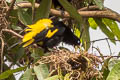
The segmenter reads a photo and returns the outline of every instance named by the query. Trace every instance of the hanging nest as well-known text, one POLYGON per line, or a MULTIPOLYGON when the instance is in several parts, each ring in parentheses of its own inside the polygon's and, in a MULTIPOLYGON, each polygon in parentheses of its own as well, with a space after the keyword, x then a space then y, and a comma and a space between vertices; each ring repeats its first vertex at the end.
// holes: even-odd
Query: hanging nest
POLYGON ((45 63, 43 64, 49 64, 50 66, 50 71, 51 73, 52 71, 51 76, 59 74, 58 71, 59 70, 61 71, 63 76, 64 76, 69 73, 70 74, 69 78, 72 80, 78 80, 80 79, 85 80, 89 80, 93 78, 102 78, 102 76, 100 76, 101 74, 98 69, 98 67, 101 62, 101 61, 98 57, 93 55, 94 54, 88 54, 87 52, 83 52, 77 53, 78 52, 73 53, 68 50, 63 49, 61 50, 55 50, 51 52, 49 56, 45 56, 41 57, 41 58, 37 63, 41 64, 45 63))

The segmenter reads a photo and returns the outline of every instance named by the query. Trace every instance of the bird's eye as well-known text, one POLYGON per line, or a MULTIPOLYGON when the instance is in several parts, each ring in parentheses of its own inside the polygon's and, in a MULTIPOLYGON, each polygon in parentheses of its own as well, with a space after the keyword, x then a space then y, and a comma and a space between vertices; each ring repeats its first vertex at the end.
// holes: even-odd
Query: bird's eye
POLYGON ((77 42, 80 43, 79 39, 77 42))

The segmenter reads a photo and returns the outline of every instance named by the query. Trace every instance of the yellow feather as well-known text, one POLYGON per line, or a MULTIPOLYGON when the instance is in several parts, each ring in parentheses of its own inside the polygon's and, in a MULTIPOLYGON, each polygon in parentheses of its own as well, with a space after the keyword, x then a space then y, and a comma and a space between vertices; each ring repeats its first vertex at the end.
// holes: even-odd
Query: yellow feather
MULTIPOLYGON (((32 25, 27 25, 29 28, 25 30, 27 32, 27 31, 30 31, 24 35, 24 38, 22 40, 23 43, 27 42, 24 46, 27 46, 30 45, 33 42, 33 39, 39 33, 45 29, 48 29, 54 26, 52 25, 52 20, 49 19, 42 19, 36 22, 35 24, 32 24, 32 25), (28 42, 27 41, 28 41, 28 42)), ((52 32, 51 31, 47 34, 47 37, 51 37, 52 35, 57 32, 56 30, 52 32)))
POLYGON ((29 33, 25 34, 22 40, 22 42, 25 42, 30 40, 37 34, 34 32, 27 32, 29 33))
POLYGON ((33 43, 34 39, 29 40, 31 41, 26 42, 23 46, 24 47, 25 47, 33 43))
POLYGON ((51 32, 51 30, 49 30, 46 36, 47 37, 49 38, 53 36, 58 30, 59 29, 55 29, 55 30, 51 32))

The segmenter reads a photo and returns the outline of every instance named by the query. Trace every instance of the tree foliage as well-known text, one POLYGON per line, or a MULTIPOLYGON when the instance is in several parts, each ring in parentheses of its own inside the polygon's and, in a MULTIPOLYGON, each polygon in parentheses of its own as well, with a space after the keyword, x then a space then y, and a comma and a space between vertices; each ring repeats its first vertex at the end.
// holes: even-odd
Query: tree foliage
POLYGON ((0 80, 16 80, 15 77, 14 73, 18 72, 23 73, 19 80, 72 80, 106 80, 119 80, 120 78, 119 74, 120 70, 119 65, 120 67, 120 63, 119 58, 114 58, 110 57, 104 58, 103 54, 100 53, 99 49, 96 48, 100 54, 101 59, 95 55, 91 54, 90 55, 87 51, 91 45, 89 29, 91 28, 95 30, 99 27, 100 29, 107 37, 112 43, 116 44, 117 43, 115 42, 120 40, 120 31, 119 27, 116 22, 116 21, 120 22, 120 14, 117 13, 109 9, 104 7, 104 0, 56 0, 39 0, 41 1, 35 0, 13 0, 10 2, 7 0, 1 0, 0 3, 0 16, 1 14, 0 21, 0 38, 1 42, 0 43, 1 47, 0 52, 1 53, 0 58, 0 80), (23 48, 21 44, 21 38, 22 40, 24 33, 25 35, 24 30, 26 29, 26 25, 32 24, 36 22, 38 20, 44 18, 53 18, 51 17, 56 17, 63 20, 66 24, 67 23, 72 30, 75 35, 79 37, 82 45, 78 48, 79 52, 80 53, 69 51, 68 49, 64 48, 64 46, 59 49, 61 50, 52 50, 54 51, 48 53, 44 53, 43 49, 42 49, 37 46, 32 45, 26 48, 23 48), (56 8, 56 1, 59 3, 56 8), (60 10, 64 11, 63 15, 60 10), (17 68, 13 69, 14 66, 17 66, 17 68))

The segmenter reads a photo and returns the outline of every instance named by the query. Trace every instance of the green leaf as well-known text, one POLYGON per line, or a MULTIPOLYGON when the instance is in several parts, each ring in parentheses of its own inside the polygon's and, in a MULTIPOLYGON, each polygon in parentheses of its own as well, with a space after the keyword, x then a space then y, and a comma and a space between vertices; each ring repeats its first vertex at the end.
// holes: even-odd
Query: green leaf
MULTIPOLYGON (((14 75, 13 74, 11 75, 7 78, 4 80, 16 80, 14 75)), ((8 65, 5 64, 3 65, 4 67, 3 71, 6 71, 10 69, 8 66, 8 65)))
POLYGON ((24 48, 23 47, 19 47, 15 55, 15 60, 14 61, 16 62, 23 57, 24 53, 24 48))
POLYGON ((11 28, 14 30, 22 30, 22 28, 16 25, 12 25, 11 28))
POLYGON ((111 41, 111 42, 115 43, 116 42, 112 39, 116 39, 114 38, 115 36, 114 35, 107 27, 102 21, 101 19, 94 18, 95 21, 102 31, 111 41))
POLYGON ((32 24, 32 19, 28 13, 26 12, 28 11, 23 10, 20 8, 18 8, 18 17, 21 22, 26 25, 31 24, 32 24))
POLYGON ((82 18, 80 14, 77 12, 76 8, 71 5, 67 0, 58 0, 60 3, 70 15, 70 16, 76 20, 81 26, 83 22, 82 23, 82 18))
POLYGON ((107 80, 105 79, 109 76, 108 75, 110 72, 108 68, 104 68, 104 71, 101 71, 104 73, 102 75, 104 80, 107 80))
MULTIPOLYGON (((32 14, 28 14, 32 16, 32 22, 34 18, 35 6, 35 4, 36 0, 28 0, 32 5, 32 9, 31 10, 33 11, 29 12, 32 14)), ((28 11, 30 10, 29 8, 28 11)))
POLYGON ((112 20, 104 18, 102 20, 110 29, 113 33, 118 39, 119 41, 120 39, 120 30, 116 22, 112 20))
POLYGON ((48 77, 49 73, 47 66, 48 65, 42 64, 41 64, 37 66, 34 66, 34 71, 38 79, 39 80, 43 80, 48 77))
POLYGON ((103 7, 103 1, 101 0, 94 0, 94 1, 99 8, 102 9, 103 9, 104 5, 103 7))
POLYGON ((89 24, 92 29, 97 29, 98 25, 96 23, 93 18, 89 18, 88 20, 89 24))
POLYGON ((120 60, 115 58, 112 58, 109 62, 108 67, 110 71, 111 71, 114 66, 116 63, 120 62, 120 60))
POLYGON ((33 80, 34 78, 32 71, 32 69, 27 69, 20 79, 18 80, 33 80))
POLYGON ((9 49, 10 48, 9 52, 14 53, 13 55, 15 56, 11 56, 11 60, 9 61, 12 61, 15 65, 17 61, 21 59, 24 55, 27 55, 25 54, 24 53, 24 48, 20 46, 19 45, 15 46, 14 45, 14 44, 7 49, 9 49), (11 48, 13 45, 15 47, 11 48))
POLYGON ((103 79, 106 80, 107 77, 110 71, 109 72, 108 64, 111 58, 111 57, 108 58, 104 60, 103 58, 104 62, 104 65, 103 63, 101 71, 103 72, 102 76, 103 74, 103 79))
POLYGON ((37 48, 33 48, 31 56, 32 57, 36 60, 40 59, 41 55, 42 57, 44 53, 43 49, 37 48))
POLYGON ((54 76, 49 77, 43 80, 59 80, 59 76, 58 75, 54 75, 54 76))
POLYGON ((115 64, 108 76, 106 80, 120 80, 120 62, 116 63, 118 64, 115 64))
POLYGON ((13 73, 21 71, 25 69, 27 67, 20 67, 20 68, 9 70, 6 71, 0 74, 0 79, 5 79, 12 75, 13 73))
POLYGON ((35 17, 35 21, 36 21, 42 18, 48 18, 49 16, 51 6, 52 2, 52 0, 42 0, 40 5, 38 9, 37 8, 35 15, 36 13, 35 17))
POLYGON ((15 25, 18 23, 18 15, 14 15, 17 14, 18 10, 12 10, 11 12, 10 10, 10 15, 11 17, 9 19, 10 22, 15 25))
POLYGON ((84 27, 82 35, 82 43, 85 45, 83 45, 86 51, 87 50, 90 48, 90 39, 89 28, 90 28, 88 23, 87 20, 83 20, 86 21, 84 23, 84 27))

